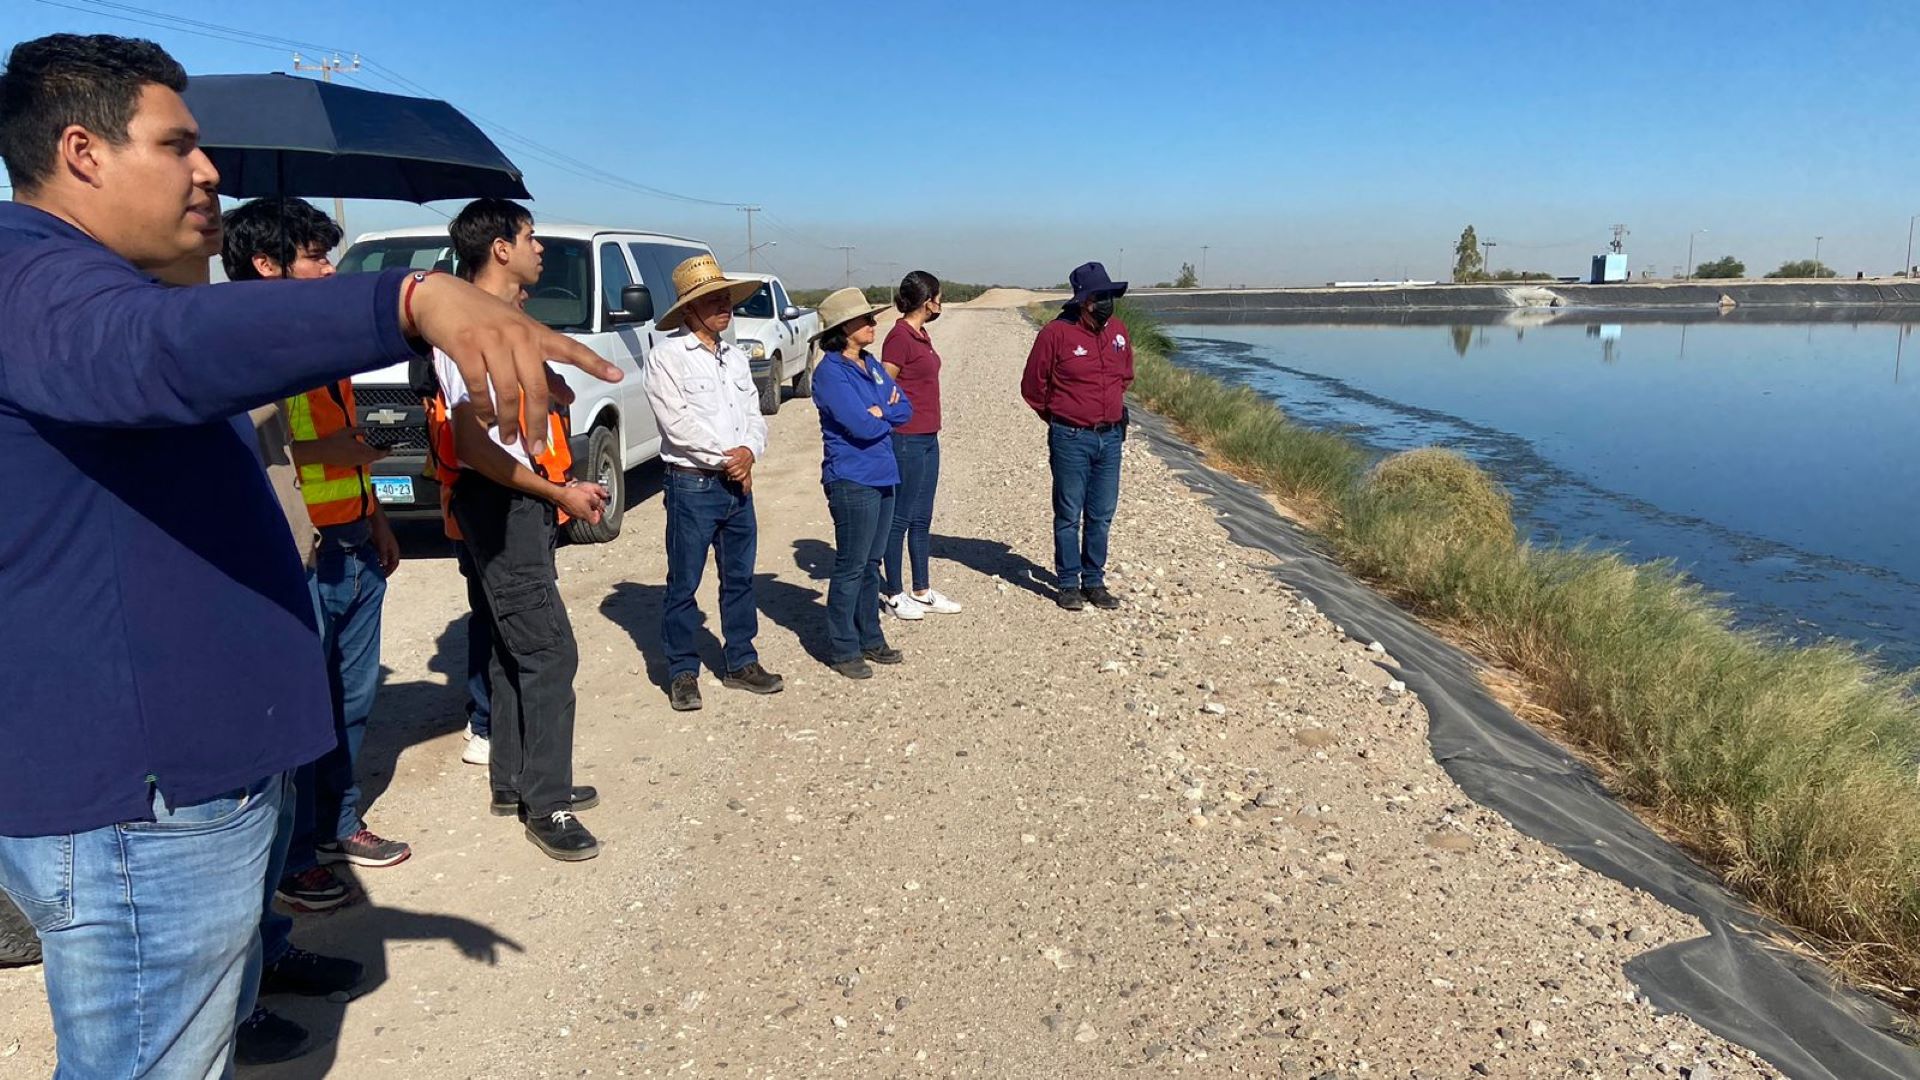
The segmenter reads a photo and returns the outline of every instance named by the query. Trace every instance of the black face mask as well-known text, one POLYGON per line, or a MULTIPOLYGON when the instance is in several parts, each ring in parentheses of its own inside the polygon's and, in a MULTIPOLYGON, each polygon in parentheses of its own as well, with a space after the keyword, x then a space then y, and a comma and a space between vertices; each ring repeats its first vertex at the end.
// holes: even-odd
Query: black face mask
POLYGON ((1088 314, 1097 327, 1103 327, 1114 313, 1115 301, 1112 297, 1101 297, 1087 305, 1088 314))

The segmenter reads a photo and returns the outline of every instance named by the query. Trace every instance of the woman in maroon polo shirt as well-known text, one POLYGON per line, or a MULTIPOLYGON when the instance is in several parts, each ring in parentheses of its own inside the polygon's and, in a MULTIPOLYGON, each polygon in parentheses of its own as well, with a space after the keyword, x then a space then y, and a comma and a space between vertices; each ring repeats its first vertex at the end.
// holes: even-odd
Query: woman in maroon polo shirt
POLYGON ((941 359, 931 343, 926 326, 940 316, 941 303, 939 278, 919 269, 904 276, 894 301, 901 315, 887 335, 882 352, 883 362, 914 410, 911 420, 895 429, 892 443, 901 474, 885 556, 886 577, 883 604, 900 619, 919 620, 927 613, 958 614, 963 608, 931 587, 929 564, 930 527, 939 472, 939 431, 941 426, 939 380, 941 359), (902 556, 903 542, 911 558, 913 591, 904 590, 902 556))

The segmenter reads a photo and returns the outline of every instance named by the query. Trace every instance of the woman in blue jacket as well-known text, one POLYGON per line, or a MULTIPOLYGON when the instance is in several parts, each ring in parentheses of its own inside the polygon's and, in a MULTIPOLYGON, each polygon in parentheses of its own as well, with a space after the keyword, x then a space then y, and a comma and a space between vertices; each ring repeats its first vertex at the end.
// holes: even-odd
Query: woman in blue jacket
POLYGON ((893 428, 910 420, 913 409, 879 360, 865 350, 875 342, 879 306, 870 305, 859 289, 847 288, 831 294, 821 306, 822 331, 816 338, 823 352, 813 375, 813 393, 822 429, 824 454, 822 478, 835 526, 836 551, 827 600, 831 667, 850 679, 871 678, 870 663, 897 664, 904 659, 902 652, 887 645, 880 626, 881 561, 893 516, 895 495, 900 476, 892 445, 893 428))

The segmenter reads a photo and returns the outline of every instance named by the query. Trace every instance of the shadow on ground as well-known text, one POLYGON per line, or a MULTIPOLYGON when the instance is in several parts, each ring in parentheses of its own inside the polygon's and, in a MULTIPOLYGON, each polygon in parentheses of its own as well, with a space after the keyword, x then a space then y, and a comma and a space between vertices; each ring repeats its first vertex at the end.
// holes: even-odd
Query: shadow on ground
MULTIPOLYGON (((389 979, 389 944, 444 941, 452 943, 469 961, 490 966, 498 964, 503 954, 525 952, 519 943, 480 923, 463 918, 373 905, 366 899, 356 869, 336 865, 335 873, 352 887, 359 898, 351 905, 322 915, 297 914, 292 942, 297 946, 319 954, 353 959, 365 965, 365 977, 355 993, 360 998, 380 988, 389 979)), ((277 995, 261 998, 261 1005, 308 1028, 314 1049, 295 1061, 245 1070, 245 1075, 280 1080, 317 1080, 330 1074, 338 1060, 340 1033, 353 1002, 277 995)), ((436 989, 453 999, 460 988, 457 981, 436 989)), ((406 1056, 411 1047, 392 1047, 393 1057, 406 1056)))

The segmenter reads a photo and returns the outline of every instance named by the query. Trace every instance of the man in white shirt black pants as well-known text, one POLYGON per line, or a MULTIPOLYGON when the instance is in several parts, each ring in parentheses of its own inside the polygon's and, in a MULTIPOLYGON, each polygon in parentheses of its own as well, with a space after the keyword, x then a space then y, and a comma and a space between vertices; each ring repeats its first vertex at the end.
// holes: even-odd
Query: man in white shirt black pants
MULTIPOLYGON (((599 485, 546 475, 528 450, 529 435, 511 444, 502 443, 498 428, 480 423, 463 378, 444 353, 435 353, 436 374, 448 406, 460 470, 449 505, 462 531, 491 614, 492 727, 489 765, 495 815, 522 815, 528 838, 555 860, 581 861, 598 855, 598 842, 575 815, 598 804, 597 790, 572 784, 578 648, 556 580, 556 508, 589 522, 598 522, 608 495, 599 485)), ((501 300, 513 303, 539 280, 543 263, 531 216, 522 206, 499 198, 471 202, 448 227, 462 275, 501 300)))
POLYGON ((673 273, 676 302, 654 322, 670 334, 647 355, 647 392, 662 438, 661 457, 668 469, 665 482, 667 590, 661 626, 672 708, 683 712, 702 708, 698 678, 700 662, 694 638, 700 620, 694 596, 711 549, 718 566, 725 685, 767 695, 783 690, 783 680, 761 667, 754 646, 758 623, 752 583, 757 545, 757 524, 752 497, 752 469, 766 449, 767 433, 746 353, 721 337, 731 321, 733 308, 757 290, 761 283, 726 280, 713 256, 701 255, 682 262, 673 273))

